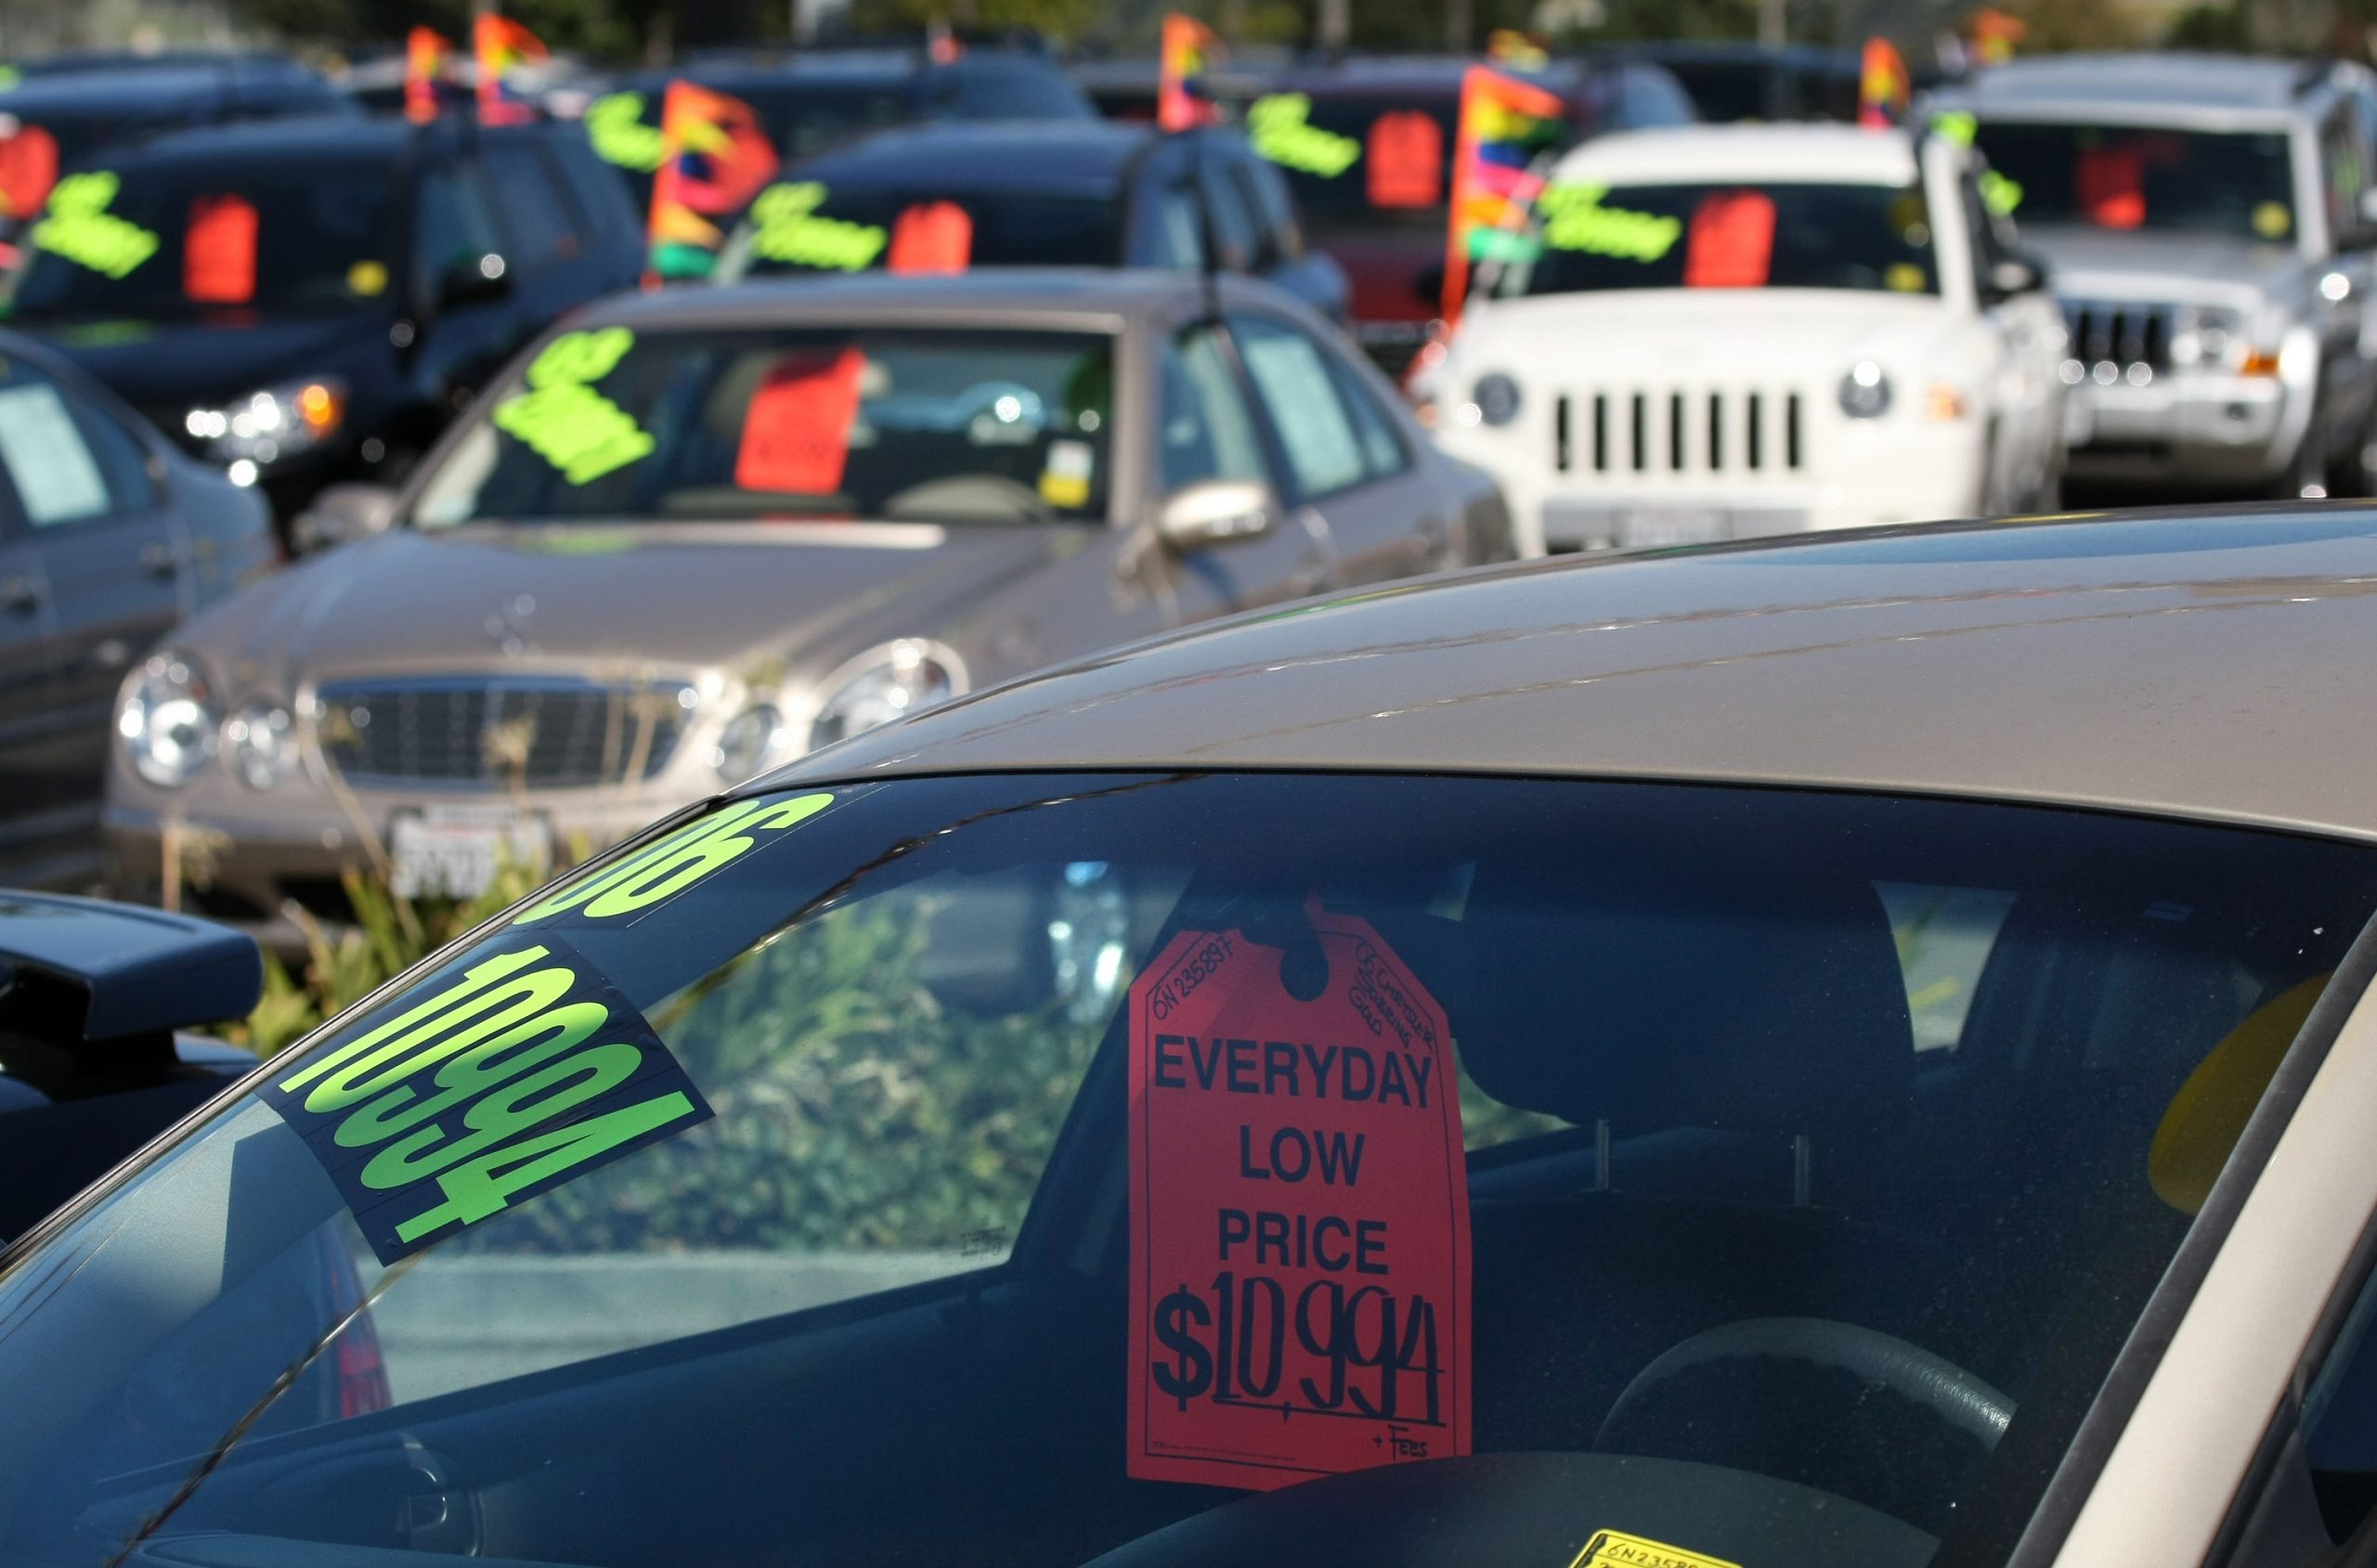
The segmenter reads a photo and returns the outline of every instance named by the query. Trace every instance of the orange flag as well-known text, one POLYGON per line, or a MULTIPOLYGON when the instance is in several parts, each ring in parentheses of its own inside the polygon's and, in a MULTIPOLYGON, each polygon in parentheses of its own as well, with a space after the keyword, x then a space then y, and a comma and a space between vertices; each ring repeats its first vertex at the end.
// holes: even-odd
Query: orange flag
POLYGON ((736 97, 680 80, 670 82, 663 104, 659 164, 655 176, 649 221, 646 282, 708 275, 724 238, 719 221, 740 212, 777 171, 778 156, 750 105, 736 97))
POLYGON ((1866 128, 1883 128, 1905 123, 1911 99, 1911 79, 1899 51, 1885 37, 1869 37, 1863 48, 1857 123, 1866 128))
POLYGON ((504 97, 503 79, 514 67, 549 58, 549 51, 531 31, 514 20, 492 13, 478 15, 474 23, 474 50, 477 77, 477 97, 482 119, 490 123, 517 123, 531 117, 526 105, 504 97))
POLYGON ((1469 271, 1475 253, 1483 253, 1500 231, 1510 227, 1540 190, 1541 182, 1532 171, 1535 160, 1565 139, 1566 105, 1558 95, 1482 66, 1471 66, 1464 76, 1457 132, 1443 301, 1444 319, 1457 320, 1466 293, 1469 271))
POLYGON ((1158 125, 1166 132, 1219 123, 1219 107, 1204 80, 1206 72, 1226 52, 1217 34, 1196 19, 1177 12, 1167 12, 1163 19, 1158 108, 1158 125))
POLYGON ((446 39, 431 28, 416 26, 409 30, 407 45, 404 86, 405 113, 409 120, 418 123, 435 121, 438 112, 438 88, 446 71, 451 49, 446 39))

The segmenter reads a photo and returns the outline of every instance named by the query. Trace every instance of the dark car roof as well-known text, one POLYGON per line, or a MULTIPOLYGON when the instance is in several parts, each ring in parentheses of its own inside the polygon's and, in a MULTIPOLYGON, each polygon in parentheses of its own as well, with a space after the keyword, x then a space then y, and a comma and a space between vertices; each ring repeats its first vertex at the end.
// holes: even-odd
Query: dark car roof
POLYGON ((1826 71, 1857 71, 1860 62, 1852 51, 1814 45, 1763 45, 1745 41, 1664 40, 1615 46, 1605 51, 1606 58, 1617 59, 1640 59, 1656 63, 1713 63, 1761 65, 1826 71))
POLYGON ((179 129, 161 134, 110 161, 126 167, 170 162, 200 163, 254 157, 286 158, 294 153, 332 158, 393 159, 413 145, 462 145, 466 138, 511 138, 578 133, 575 127, 541 123, 497 128, 461 128, 448 121, 420 127, 398 118, 342 114, 251 120, 179 129))
POLYGON ((2059 521, 1936 525, 1477 572, 1227 621, 1030 678, 860 736, 774 774, 779 782, 1070 768, 1324 769, 1559 774, 1795 784, 2045 801, 2280 825, 2377 841, 2377 506, 2291 504, 2059 521))
POLYGON ((928 180, 943 188, 1045 188, 1055 186, 1112 188, 1120 183, 1133 160, 1162 135, 1151 125, 1131 122, 942 123, 887 129, 843 147, 813 156, 799 166, 799 175, 827 184, 901 185, 928 180))
MULTIPOLYGON (((1085 329, 1139 317, 1170 317, 1195 301, 1203 284, 1196 277, 1157 268, 987 268, 947 276, 871 272, 796 279, 770 279, 714 287, 617 295, 587 307, 570 319, 573 329, 619 323, 647 329, 802 324, 862 316, 1028 317, 1041 319, 1075 318, 1085 329)), ((1253 293, 1273 304, 1293 304, 1267 286, 1226 274, 1214 280, 1226 303, 1240 303, 1253 293)))
POLYGON ((338 101, 335 88, 311 72, 254 71, 247 67, 179 62, 169 65, 95 67, 87 70, 30 75, 0 93, 0 111, 35 119, 124 112, 160 118, 219 100, 253 109, 279 97, 320 104, 326 110, 338 101))
MULTIPOLYGON (((1312 97, 1380 97, 1421 91, 1457 96, 1467 71, 1481 62, 1454 55, 1412 57, 1354 57, 1330 65, 1303 67, 1282 73, 1267 89, 1274 92, 1294 91, 1312 97)), ((1502 73, 1561 94, 1577 91, 1586 72, 1581 65, 1555 60, 1549 69, 1530 70, 1497 67, 1502 73)))
POLYGON ((962 72, 1020 70, 1057 75, 1055 63, 1038 55, 993 50, 962 52, 954 61, 938 65, 920 50, 851 48, 790 52, 774 56, 695 55, 670 68, 638 71, 622 83, 630 90, 652 91, 681 78, 730 93, 747 94, 807 84, 860 87, 898 85, 927 71, 962 72))

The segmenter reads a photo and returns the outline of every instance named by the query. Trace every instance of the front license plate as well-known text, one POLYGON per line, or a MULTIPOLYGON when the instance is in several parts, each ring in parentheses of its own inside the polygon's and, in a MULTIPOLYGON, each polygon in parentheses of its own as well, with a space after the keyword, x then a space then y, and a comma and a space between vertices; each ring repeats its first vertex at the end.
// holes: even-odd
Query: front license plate
POLYGON ((1698 543, 1722 539, 1728 536, 1723 513, 1713 510, 1664 508, 1636 510, 1620 515, 1621 545, 1629 547, 1658 547, 1698 543))
POLYGON ((503 862, 529 865, 541 875, 552 863, 552 828, 546 817, 508 805, 445 805, 400 813, 392 818, 389 843, 395 892, 403 897, 439 896, 472 899, 487 888, 503 862))

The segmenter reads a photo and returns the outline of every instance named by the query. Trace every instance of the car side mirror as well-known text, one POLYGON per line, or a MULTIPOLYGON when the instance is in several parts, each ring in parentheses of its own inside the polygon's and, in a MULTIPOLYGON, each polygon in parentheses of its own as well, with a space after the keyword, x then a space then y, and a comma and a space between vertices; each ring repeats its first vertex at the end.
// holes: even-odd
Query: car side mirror
POLYGON ((308 553, 360 540, 389 530, 395 522, 397 492, 388 486, 360 483, 331 485, 318 494, 310 506, 295 519, 291 532, 300 553, 308 553))
POLYGON ((2022 295, 2045 291, 2048 285, 2046 266, 2035 257, 2016 253, 2002 258, 1991 266, 1983 281, 1982 292, 1989 303, 1997 303, 2022 295))
POLYGON ((169 1041, 175 1030, 241 1017, 253 1009, 264 985, 261 954, 253 939, 223 926, 167 912, 83 898, 13 890, 0 891, 0 1030, 74 1056, 89 1052, 96 1066, 145 1042, 169 1041))
POLYGON ((1277 498, 1267 485, 1258 481, 1220 479, 1194 483, 1170 495, 1162 505, 1155 529, 1163 545, 1175 553, 1185 554, 1266 535, 1276 524, 1277 498))
POLYGON ((491 253, 474 257, 467 257, 452 263, 439 276, 435 302, 440 308, 497 301, 510 296, 511 285, 507 263, 502 255, 491 253))

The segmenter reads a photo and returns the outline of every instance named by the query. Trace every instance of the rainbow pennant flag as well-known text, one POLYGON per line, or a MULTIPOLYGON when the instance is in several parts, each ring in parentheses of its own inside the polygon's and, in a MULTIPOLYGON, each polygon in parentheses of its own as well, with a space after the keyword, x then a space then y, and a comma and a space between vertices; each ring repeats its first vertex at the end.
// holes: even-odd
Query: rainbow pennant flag
POLYGON ((1908 118, 1912 90, 1911 77, 1899 51, 1886 37, 1868 37, 1862 53, 1857 123, 1865 128, 1886 128, 1904 123, 1908 118))
POLYGON ((1493 246, 1494 236, 1515 226, 1543 183, 1531 170, 1537 159, 1566 139, 1567 105, 1557 94, 1485 67, 1473 66, 1464 74, 1456 144, 1442 314, 1447 321, 1457 320, 1464 299, 1472 262, 1493 246))
POLYGON ((646 286, 670 279, 704 277, 711 271, 725 236, 720 224, 745 208, 778 170, 778 156, 750 105, 738 98, 680 80, 670 82, 663 103, 659 166, 656 172, 649 219, 646 286))
POLYGON ((518 123, 532 117, 527 106, 504 96, 504 76, 518 66, 549 59, 548 48, 529 29, 507 18, 488 12, 474 19, 473 37, 477 98, 481 119, 489 123, 518 123))
POLYGON ((408 34, 405 75, 403 88, 406 118, 413 123, 423 123, 435 120, 439 108, 439 86, 445 75, 452 47, 444 37, 432 29, 415 25, 408 34))
POLYGON ((1205 72, 1226 51, 1215 32, 1195 19, 1177 12, 1168 12, 1163 19, 1157 122, 1163 131, 1176 131, 1219 123, 1219 107, 1202 80, 1205 72))

